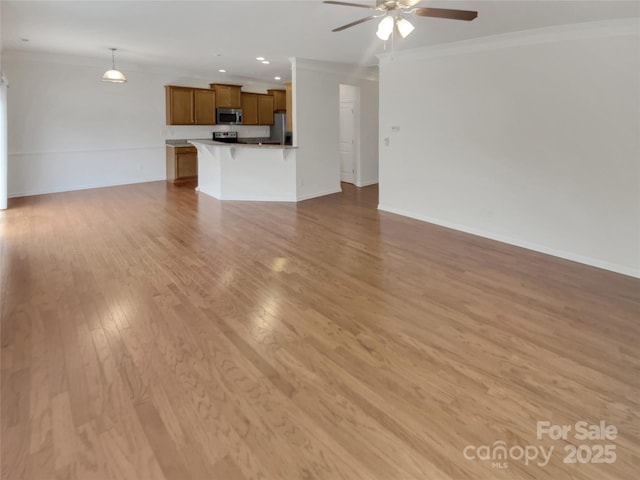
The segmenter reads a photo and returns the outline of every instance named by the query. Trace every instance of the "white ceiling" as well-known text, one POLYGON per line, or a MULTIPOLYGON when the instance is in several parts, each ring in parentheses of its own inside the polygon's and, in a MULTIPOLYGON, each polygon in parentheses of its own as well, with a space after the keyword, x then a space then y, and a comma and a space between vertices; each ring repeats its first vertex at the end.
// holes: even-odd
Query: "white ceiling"
MULTIPOLYGON (((14 50, 66 54, 105 59, 105 65, 110 63, 109 47, 117 47, 116 65, 156 65, 184 69, 185 73, 211 74, 224 67, 230 75, 271 81, 276 74, 290 79, 289 56, 370 65, 377 64, 375 55, 384 51, 384 43, 375 36, 376 22, 372 21, 338 33, 332 33, 331 29, 369 15, 366 9, 322 4, 322 0, 297 0, 151 1, 91 0, 57 1, 3 0, 1 9, 2 47, 4 51, 14 50), (273 63, 264 66, 254 59, 263 55, 273 63)), ((417 28, 407 39, 395 39, 394 48, 398 50, 547 26, 640 16, 640 0, 614 1, 545 1, 424 0, 418 6, 456 8, 479 11, 478 19, 469 22, 420 17, 411 20, 417 28)), ((376 0, 347 0, 352 2, 374 5, 376 0)))

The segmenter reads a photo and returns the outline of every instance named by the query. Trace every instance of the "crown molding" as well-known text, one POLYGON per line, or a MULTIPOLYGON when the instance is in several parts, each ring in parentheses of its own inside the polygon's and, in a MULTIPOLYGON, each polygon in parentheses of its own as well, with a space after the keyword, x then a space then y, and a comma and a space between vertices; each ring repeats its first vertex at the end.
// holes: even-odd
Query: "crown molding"
POLYGON ((297 57, 289 57, 293 70, 332 74, 337 76, 355 78, 362 80, 378 81, 378 69, 377 65, 373 66, 356 65, 347 63, 334 62, 315 60, 297 57))
POLYGON ((560 41, 640 35, 640 18, 620 19, 564 25, 540 28, 483 37, 456 42, 414 49, 381 54, 378 57, 380 65, 401 61, 409 61, 423 59, 431 59, 464 54, 530 45, 549 43, 556 43, 560 41))
MULTIPOLYGON (((222 75, 216 70, 209 71, 204 69, 199 71, 178 66, 136 63, 116 60, 117 67, 127 75, 133 74, 154 75, 164 78, 168 77, 171 84, 176 84, 198 88, 208 88, 209 83, 231 83, 240 84, 255 90, 265 91, 269 89, 284 89, 284 83, 264 81, 255 78, 236 75, 222 75)), ((99 58, 66 54, 39 52, 41 51, 7 50, 2 53, 2 62, 5 66, 11 64, 15 66, 27 63, 62 65, 67 67, 103 71, 110 67, 111 60, 105 56, 99 58)))

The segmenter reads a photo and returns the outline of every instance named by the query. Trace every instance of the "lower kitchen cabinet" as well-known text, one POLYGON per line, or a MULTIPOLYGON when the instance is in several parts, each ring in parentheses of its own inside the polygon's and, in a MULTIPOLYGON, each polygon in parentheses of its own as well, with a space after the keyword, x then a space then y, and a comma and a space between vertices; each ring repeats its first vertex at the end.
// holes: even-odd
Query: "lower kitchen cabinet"
POLYGON ((166 168, 167 180, 176 183, 197 178, 198 172, 198 168, 197 149, 192 146, 172 147, 167 145, 166 150, 166 168))

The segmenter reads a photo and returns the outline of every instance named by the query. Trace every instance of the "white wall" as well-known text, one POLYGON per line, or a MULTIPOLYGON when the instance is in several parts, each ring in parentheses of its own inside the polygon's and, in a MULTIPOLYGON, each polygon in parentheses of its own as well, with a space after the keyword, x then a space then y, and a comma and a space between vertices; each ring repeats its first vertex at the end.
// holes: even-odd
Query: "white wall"
MULTIPOLYGON (((8 138, 9 160, 8 183, 10 197, 166 179, 164 139, 189 138, 211 138, 212 130, 231 130, 230 126, 198 127, 165 125, 165 102, 164 85, 171 84, 208 88, 208 83, 227 80, 213 78, 199 79, 184 77, 181 72, 169 70, 145 70, 116 61, 117 66, 127 75, 128 84, 103 83, 100 78, 111 61, 108 55, 101 59, 8 52, 3 55, 3 66, 12 83, 8 95, 8 138)), ((269 127, 234 127, 241 136, 269 136, 269 127)))
MULTIPOLYGON (((294 142, 299 148, 296 154, 297 160, 298 200, 340 192, 339 116, 340 84, 349 84, 361 87, 361 110, 370 115, 372 110, 377 103, 377 73, 370 70, 360 71, 349 65, 296 58, 292 60, 294 124, 294 142)), ((377 166, 377 155, 371 154, 377 150, 377 125, 368 118, 366 122, 361 122, 361 137, 368 140, 368 146, 361 146, 361 157, 367 159, 366 175, 370 176, 377 166)), ((371 183, 375 183, 376 178, 364 177, 371 183)))
POLYGON ((380 67, 380 204, 378 208, 631 275, 640 276, 640 43, 638 21, 612 21, 523 32, 406 53, 383 58, 380 67), (384 147, 384 137, 390 138, 390 146, 384 147))
POLYGON ((360 106, 360 132, 361 132, 359 149, 360 157, 360 162, 356 182, 356 186, 364 186, 378 183, 379 153, 378 147, 379 107, 379 83, 377 79, 373 80, 362 79, 358 84, 360 88, 361 101, 360 106))

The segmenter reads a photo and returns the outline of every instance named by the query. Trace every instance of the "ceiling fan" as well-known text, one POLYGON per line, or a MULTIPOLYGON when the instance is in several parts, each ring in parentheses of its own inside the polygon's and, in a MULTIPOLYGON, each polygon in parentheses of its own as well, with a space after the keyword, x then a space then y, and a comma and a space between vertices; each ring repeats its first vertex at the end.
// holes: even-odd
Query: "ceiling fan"
POLYGON ((379 13, 374 14, 331 30, 335 33, 374 19, 382 18, 378 27, 377 36, 383 40, 387 40, 393 31, 395 27, 403 38, 409 35, 415 28, 404 16, 411 15, 459 20, 470 21, 476 18, 478 14, 476 11, 436 8, 420 8, 415 6, 422 0, 376 0, 376 7, 355 3, 336 1, 331 1, 327 0, 322 3, 329 4, 365 8, 370 10, 374 10, 379 13))

